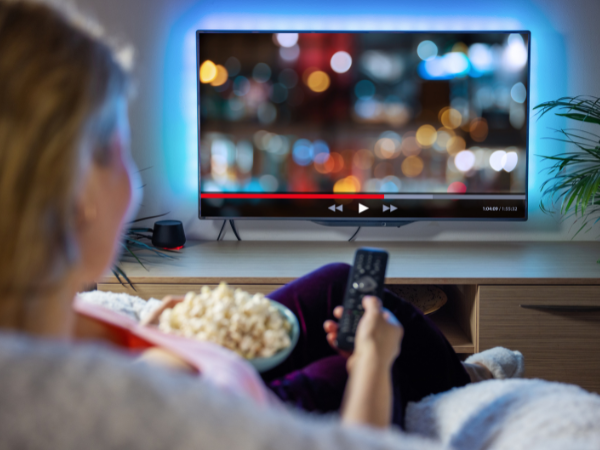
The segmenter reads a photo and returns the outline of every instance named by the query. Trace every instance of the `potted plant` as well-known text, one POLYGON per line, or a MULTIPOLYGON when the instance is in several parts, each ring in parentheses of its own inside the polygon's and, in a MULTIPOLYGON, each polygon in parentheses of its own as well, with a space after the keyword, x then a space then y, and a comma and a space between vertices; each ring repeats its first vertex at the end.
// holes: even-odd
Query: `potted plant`
POLYGON ((550 166, 545 169, 550 176, 541 186, 542 198, 540 204, 541 210, 545 212, 551 212, 557 207, 564 218, 574 218, 579 227, 575 236, 587 228, 587 232, 600 218, 600 98, 589 96, 579 96, 575 97, 564 97, 557 100, 543 103, 535 107, 541 117, 552 111, 556 115, 574 121, 590 124, 589 130, 570 128, 555 130, 561 135, 554 139, 570 144, 566 152, 552 156, 541 156, 544 160, 549 162, 550 166))

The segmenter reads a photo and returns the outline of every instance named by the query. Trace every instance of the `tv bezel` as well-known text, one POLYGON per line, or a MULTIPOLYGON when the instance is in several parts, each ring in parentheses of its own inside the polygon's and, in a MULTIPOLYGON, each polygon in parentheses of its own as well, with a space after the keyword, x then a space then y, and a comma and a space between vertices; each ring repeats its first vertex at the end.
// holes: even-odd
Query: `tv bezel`
POLYGON ((200 82, 199 77, 195 75, 197 95, 198 165, 198 219, 203 220, 252 220, 311 221, 321 225, 342 226, 403 226, 417 221, 484 222, 526 222, 529 217, 529 162, 530 130, 531 64, 531 30, 420 30, 416 31, 390 30, 237 30, 226 30, 202 29, 196 31, 195 37, 196 41, 196 72, 200 64, 200 50, 199 39, 202 34, 246 34, 303 33, 318 34, 322 33, 377 34, 512 34, 524 34, 528 35, 527 50, 527 87, 526 110, 526 149, 525 204, 526 202, 525 214, 523 218, 462 218, 413 217, 389 218, 368 217, 362 218, 358 217, 338 218, 333 219, 328 217, 272 217, 238 216, 202 216, 201 165, 201 127, 200 82))

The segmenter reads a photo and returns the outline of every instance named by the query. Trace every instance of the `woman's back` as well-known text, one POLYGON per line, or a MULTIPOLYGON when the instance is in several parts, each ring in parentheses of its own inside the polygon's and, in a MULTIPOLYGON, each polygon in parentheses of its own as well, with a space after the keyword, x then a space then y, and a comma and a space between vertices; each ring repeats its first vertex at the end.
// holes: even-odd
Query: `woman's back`
POLYGON ((359 450, 383 449, 422 450, 452 448, 459 450, 572 449, 588 450, 600 447, 600 397, 573 386, 536 380, 496 380, 473 384, 427 398, 408 407, 407 418, 407 434, 396 431, 343 426, 336 417, 325 417, 258 405, 250 400, 229 394, 198 378, 148 367, 131 365, 130 358, 106 347, 85 345, 74 346, 24 337, 16 334, 1 334, 0 340, 0 448, 82 450, 110 449, 145 450, 161 449, 178 450, 220 449, 359 450))
POLYGON ((344 427, 335 417, 310 416, 293 411, 283 411, 259 406, 249 401, 223 392, 197 378, 142 366, 132 366, 129 358, 104 347, 83 345, 77 346, 28 338, 13 334, 1 334, 0 342, 0 448, 46 448, 66 450, 93 450, 122 448, 129 450, 168 450, 231 449, 349 450, 386 449, 421 450, 442 448, 435 443, 396 432, 344 427))

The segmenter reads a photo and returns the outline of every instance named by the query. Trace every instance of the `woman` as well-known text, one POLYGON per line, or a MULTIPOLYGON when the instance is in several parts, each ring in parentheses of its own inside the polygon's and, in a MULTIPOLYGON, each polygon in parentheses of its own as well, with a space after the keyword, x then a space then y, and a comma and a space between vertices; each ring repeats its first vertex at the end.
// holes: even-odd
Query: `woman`
MULTIPOLYGON (((5 244, 0 249, 0 324, 4 330, 19 331, 3 337, 4 369, 21 367, 24 376, 28 363, 40 369, 34 372, 44 379, 30 379, 35 386, 51 385, 54 392, 80 386, 83 398, 93 397, 98 405, 102 386, 81 385, 92 376, 81 365, 84 361, 97 366, 96 373, 124 370, 120 362, 103 366, 86 358, 90 350, 49 345, 43 340, 68 339, 72 326, 71 302, 77 291, 100 277, 114 259, 125 224, 133 217, 135 203, 135 167, 129 154, 129 134, 127 116, 128 75, 117 55, 101 38, 100 32, 84 26, 80 19, 37 2, 3 0, 0 4, 0 234, 5 244), (64 374, 55 366, 60 359, 62 367, 73 367, 64 374), (69 373, 78 374, 72 383, 66 384, 69 373), (38 339, 25 340, 24 334, 38 339)), ((366 313, 358 334, 342 417, 345 422, 389 426, 392 408, 390 367, 398 354, 402 328, 383 312, 377 298, 365 302, 366 313)), ((295 396, 299 377, 288 383, 274 372, 270 376, 273 390, 281 396, 295 396)), ((307 409, 331 410, 340 408, 342 392, 339 388, 330 404, 307 409)), ((456 358, 452 362, 464 385, 469 379, 456 358)), ((304 361, 296 354, 291 360, 303 367, 316 355, 303 354, 304 361)), ((30 411, 35 416, 47 403, 45 390, 37 406, 30 411)), ((119 377, 134 382, 136 373, 128 367, 119 377)), ((330 367, 344 368, 343 380, 336 387, 345 385, 345 360, 339 360, 330 367)), ((81 411, 87 414, 106 414, 114 408, 107 404, 105 410, 81 411)), ((128 398, 128 408, 134 408, 143 398, 128 398)), ((319 345, 322 356, 331 356, 334 352, 319 345)), ((327 323, 330 337, 335 335, 335 324, 327 323)), ((401 408, 396 408, 396 423, 401 424, 401 408)), ((113 381, 104 388, 111 392, 119 382, 113 381)), ((294 283, 279 293, 285 298, 285 290, 294 289, 294 283)), ((445 383, 442 391, 454 386, 445 383)), ((152 394, 165 395, 166 389, 152 394)))
MULTIPOLYGON (((306 372, 312 362, 332 358, 330 367, 340 371, 328 380, 349 376, 345 390, 326 405, 299 405, 305 409, 333 410, 341 407, 341 422, 333 417, 310 417, 295 411, 260 404, 218 390, 205 379, 133 364, 128 356, 101 347, 71 345, 67 342, 72 328, 72 302, 77 290, 100 277, 116 256, 119 238, 127 221, 133 216, 135 169, 130 157, 126 105, 128 78, 115 53, 102 41, 99 32, 86 27, 75 17, 34 1, 0 0, 0 241, 0 381, 0 448, 126 449, 259 448, 363 449, 378 448, 427 449, 441 448, 439 443, 384 428, 391 422, 401 424, 406 401, 469 382, 467 373, 435 329, 404 303, 387 296, 384 300, 402 320, 404 330, 375 298, 365 299, 365 315, 359 326, 354 355, 347 361, 320 344, 300 346, 289 361, 265 378, 273 393, 298 403, 307 397, 297 395, 304 376, 312 383, 317 379, 306 372), (426 353, 408 339, 418 339, 419 333, 427 339, 426 353), (427 350, 443 359, 426 358, 427 350), (423 381, 423 388, 414 393, 413 388, 423 381), (398 357, 403 331, 406 335, 398 357), (383 428, 378 431, 357 424, 383 428)), ((275 296, 284 302, 307 290, 292 282, 275 296)), ((341 283, 348 267, 336 266, 326 269, 338 271, 334 282, 341 283)), ((335 341, 335 322, 325 322, 328 341, 335 341)), ((324 286, 313 273, 310 279, 323 296, 324 286)), ((318 333, 306 333, 305 339, 318 339, 318 333)), ((430 430, 431 435, 443 440, 445 435, 430 430)), ((317 391, 311 400, 318 401, 321 397, 317 391)), ((308 387, 328 388, 318 383, 308 387)))

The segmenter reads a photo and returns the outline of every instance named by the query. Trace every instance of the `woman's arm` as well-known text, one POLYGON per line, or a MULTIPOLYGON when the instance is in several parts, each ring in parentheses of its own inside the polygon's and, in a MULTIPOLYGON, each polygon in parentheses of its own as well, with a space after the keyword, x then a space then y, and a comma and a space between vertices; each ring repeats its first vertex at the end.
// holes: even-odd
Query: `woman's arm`
MULTIPOLYGON (((349 357, 347 365, 349 376, 342 408, 342 421, 347 424, 364 424, 384 428, 390 425, 392 408, 391 365, 399 353, 403 330, 396 318, 389 312, 384 310, 379 299, 372 297, 364 297, 363 302, 365 312, 357 328, 354 353, 349 357)), ((337 324, 328 321, 325 325, 328 341, 333 344, 337 336, 337 324)), ((335 316, 340 318, 343 311, 341 307, 334 311, 335 316)))
POLYGON ((365 355, 358 360, 354 362, 354 366, 349 378, 342 407, 342 422, 348 424, 366 424, 376 427, 384 428, 389 426, 391 421, 392 400, 391 377, 389 368, 384 365, 373 355, 365 355))

